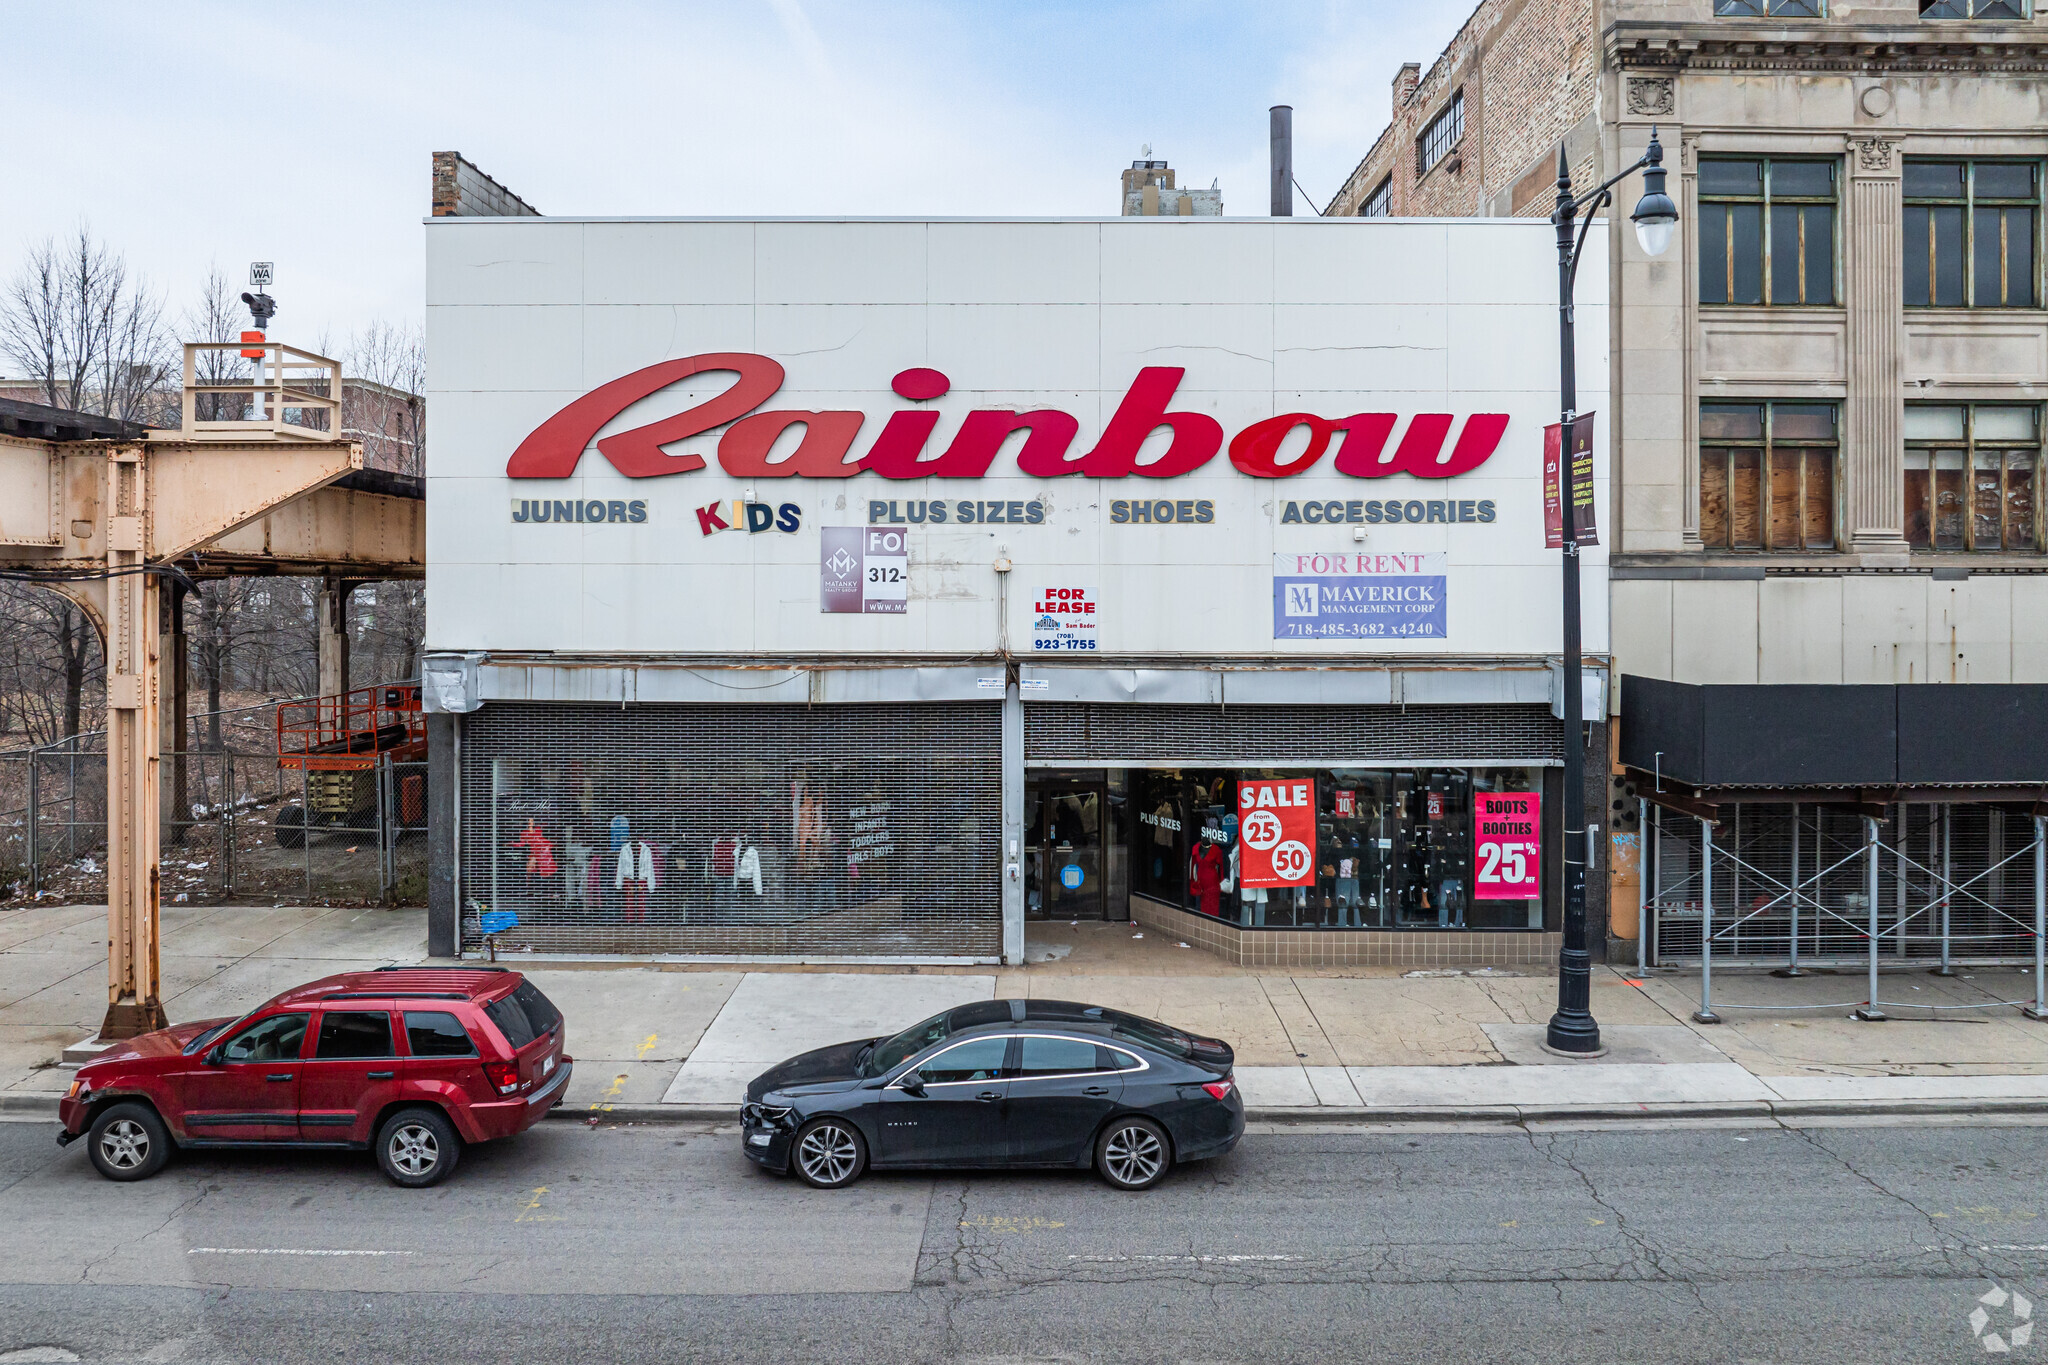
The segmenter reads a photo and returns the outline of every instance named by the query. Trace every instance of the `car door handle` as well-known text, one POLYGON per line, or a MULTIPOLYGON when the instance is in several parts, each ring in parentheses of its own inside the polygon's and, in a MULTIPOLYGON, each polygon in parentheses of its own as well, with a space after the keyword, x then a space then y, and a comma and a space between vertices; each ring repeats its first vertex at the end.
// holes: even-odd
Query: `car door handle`
POLYGON ((286 1082, 293 1079, 293 1073, 274 1073, 266 1075, 266 1080, 270 1082, 286 1082))
POLYGON ((1084 1089, 1084 1094, 1092 1096, 1104 1096, 1110 1093, 1108 1087, 1095 1086, 1084 1089))
POLYGON ((384 1071, 371 1071, 366 1073, 366 1078, 375 1080, 390 1079, 395 1076, 395 1071, 386 1070, 384 1071))
POLYGON ((995 1101, 1002 1099, 1002 1093, 997 1091, 985 1091, 978 1094, 977 1099, 985 1101, 995 1101))

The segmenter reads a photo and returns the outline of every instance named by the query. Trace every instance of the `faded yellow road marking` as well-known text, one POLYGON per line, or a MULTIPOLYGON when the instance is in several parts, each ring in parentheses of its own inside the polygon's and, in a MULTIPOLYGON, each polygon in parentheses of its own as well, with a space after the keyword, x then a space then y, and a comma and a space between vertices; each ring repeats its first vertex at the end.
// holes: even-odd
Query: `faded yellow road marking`
POLYGON ((514 1218, 516 1222, 563 1221, 560 1217, 540 1212, 543 1199, 549 1191, 548 1187, 536 1187, 531 1193, 531 1197, 519 1214, 514 1218))
POLYGON ((591 1111, 603 1109, 608 1110, 613 1107, 608 1101, 615 1100, 620 1096, 622 1089, 628 1078, 628 1074, 619 1074, 597 1100, 588 1105, 591 1111))
POLYGON ((647 1053, 657 1045, 658 1035, 651 1032, 639 1047, 636 1056, 636 1060, 643 1059, 647 1053))
POLYGON ((1007 1232, 1027 1233, 1039 1230, 1063 1228, 1067 1225, 1063 1222, 1034 1217, 1014 1217, 983 1215, 960 1221, 959 1227, 1002 1233, 1007 1232))

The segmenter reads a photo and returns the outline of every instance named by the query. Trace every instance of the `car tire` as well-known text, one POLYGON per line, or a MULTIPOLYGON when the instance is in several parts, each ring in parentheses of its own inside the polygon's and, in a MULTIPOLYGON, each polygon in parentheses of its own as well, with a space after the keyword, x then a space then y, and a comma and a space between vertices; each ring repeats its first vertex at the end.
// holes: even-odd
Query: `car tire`
POLYGON ((828 1117, 811 1121, 799 1129, 791 1146, 790 1168, 801 1180, 815 1188, 834 1189, 849 1185, 865 1171, 868 1158, 867 1144, 858 1127, 846 1119, 828 1117))
POLYGON ((145 1179, 157 1173, 168 1160, 172 1144, 166 1125, 150 1106, 138 1103, 123 1103, 109 1107, 96 1118, 88 1130, 87 1145, 92 1164, 107 1179, 126 1182, 145 1179))
POLYGON ((461 1140, 445 1116, 433 1109, 418 1107, 397 1111, 380 1127, 375 1144, 376 1159, 386 1175, 396 1183, 409 1188, 424 1188, 438 1183, 452 1173, 460 1158, 461 1140))
POLYGON ((1094 1165, 1099 1175, 1113 1187, 1128 1191, 1142 1191, 1158 1183, 1172 1167, 1172 1150, 1170 1140, 1164 1129, 1151 1119, 1133 1115, 1117 1118, 1104 1128, 1096 1143, 1094 1165))

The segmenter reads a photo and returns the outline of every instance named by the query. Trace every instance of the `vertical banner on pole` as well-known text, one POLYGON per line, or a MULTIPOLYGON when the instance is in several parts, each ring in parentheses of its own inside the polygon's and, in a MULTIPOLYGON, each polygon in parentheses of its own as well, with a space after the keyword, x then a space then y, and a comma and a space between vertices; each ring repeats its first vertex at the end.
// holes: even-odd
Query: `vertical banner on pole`
MULTIPOLYGON (((1582 545, 1598 545, 1593 478, 1593 445, 1594 413, 1577 414, 1571 422, 1570 459, 1570 478, 1573 499, 1575 540, 1582 545)), ((1559 493, 1564 482, 1562 424, 1553 424, 1544 428, 1543 485, 1544 490, 1546 548, 1561 549, 1563 520, 1559 493)))

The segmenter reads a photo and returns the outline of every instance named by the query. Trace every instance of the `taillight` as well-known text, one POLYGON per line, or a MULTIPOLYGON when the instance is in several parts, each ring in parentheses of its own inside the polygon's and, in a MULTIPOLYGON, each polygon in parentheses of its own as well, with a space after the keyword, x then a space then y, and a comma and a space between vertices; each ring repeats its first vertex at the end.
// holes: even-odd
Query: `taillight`
POLYGON ((1220 1101, 1227 1099, 1234 1089, 1234 1077, 1227 1076, 1220 1080, 1203 1084, 1202 1088, 1213 1098, 1220 1101))
POLYGON ((515 1091, 519 1086, 518 1063, 485 1061, 482 1066, 487 1078, 500 1094, 509 1094, 515 1091))

